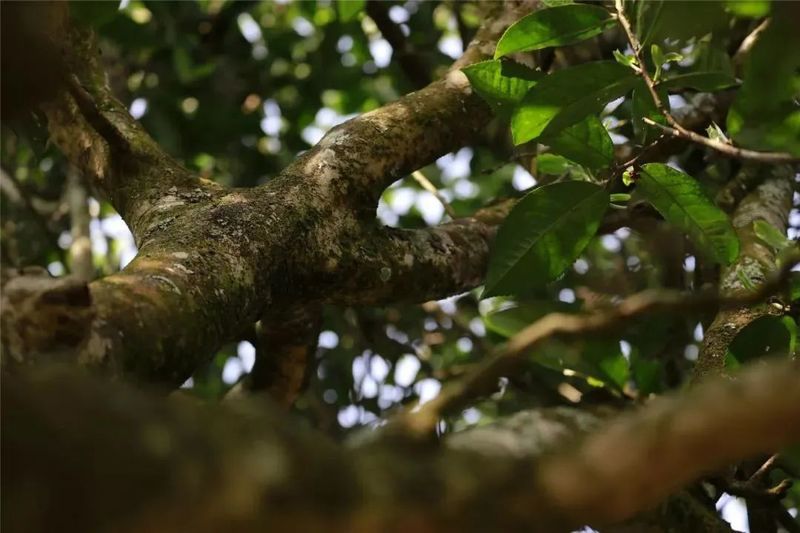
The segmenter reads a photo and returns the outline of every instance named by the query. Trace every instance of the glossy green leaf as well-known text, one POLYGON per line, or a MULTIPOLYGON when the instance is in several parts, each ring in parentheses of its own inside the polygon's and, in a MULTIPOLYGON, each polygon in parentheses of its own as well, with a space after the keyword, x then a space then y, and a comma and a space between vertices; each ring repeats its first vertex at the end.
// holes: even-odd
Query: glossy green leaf
POLYGON ((663 80, 658 85, 659 89, 671 90, 680 89, 692 89, 707 92, 712 92, 732 87, 738 84, 738 81, 730 74, 723 72, 692 72, 683 74, 676 75, 663 80))
POLYGON ((536 189, 520 200, 508 216, 499 230, 493 246, 483 297, 507 294, 522 294, 543 285, 559 276, 578 256, 594 235, 609 202, 609 195, 602 187, 586 182, 573 181, 553 184, 536 189))
POLYGON ((677 228, 687 233, 700 251, 718 263, 731 264, 739 254, 739 241, 727 215, 710 200, 695 179, 688 175, 664 164, 652 163, 643 165, 637 187, 666 220, 677 228))
POLYGON ((614 154, 614 146, 609 134, 602 122, 597 116, 591 115, 583 120, 563 130, 551 138, 540 138, 541 143, 548 145, 557 153, 577 163, 594 170, 607 167, 613 162, 614 154))
POLYGON ((558 71, 541 79, 526 95, 512 117, 511 125, 514 144, 518 145, 535 139, 542 135, 552 135, 578 122, 587 116, 601 111, 609 101, 624 95, 632 89, 638 78, 632 70, 614 61, 605 61, 585 64, 558 71))
POLYGON ((498 114, 510 114, 515 106, 520 102, 528 91, 544 75, 539 72, 509 61, 491 60, 470 65, 463 70, 473 88, 493 109, 498 114))
POLYGON ((576 43, 599 34, 616 23, 610 12, 602 7, 579 4, 571 4, 539 10, 524 17, 509 27, 498 42, 495 59, 508 54, 576 43))
POLYGON ((348 22, 354 19, 364 10, 365 0, 338 0, 336 4, 337 12, 339 20, 343 22, 348 22))
POLYGON ((738 143, 753 149, 787 151, 800 157, 800 110, 795 101, 800 91, 800 53, 787 53, 788 50, 800 51, 800 34, 797 30, 796 21, 800 19, 800 4, 793 2, 780 2, 773 6, 774 15, 769 25, 762 33, 751 50, 746 63, 743 84, 728 115, 727 128, 729 135, 738 143))

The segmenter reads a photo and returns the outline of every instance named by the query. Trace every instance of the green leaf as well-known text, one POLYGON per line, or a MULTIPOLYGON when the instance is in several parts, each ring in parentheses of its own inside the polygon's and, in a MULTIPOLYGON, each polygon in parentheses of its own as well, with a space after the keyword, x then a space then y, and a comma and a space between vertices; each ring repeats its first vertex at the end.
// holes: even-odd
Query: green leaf
POLYGON ((341 22, 348 22, 354 19, 363 11, 365 4, 365 0, 338 0, 336 3, 338 17, 341 22))
POLYGON ((796 22, 800 17, 800 4, 793 2, 780 2, 773 5, 773 17, 752 48, 746 61, 743 84, 728 115, 727 131, 736 142, 754 149, 786 151, 800 157, 800 110, 795 101, 800 93, 800 53, 786 53, 787 50, 800 50, 800 34, 797 30, 796 22))
POLYGON ((541 79, 526 95, 512 117, 511 125, 514 144, 518 145, 533 140, 543 134, 551 135, 578 122, 588 115, 600 112, 609 101, 624 95, 632 89, 638 78, 631 69, 612 61, 589 63, 558 71, 541 79))
POLYGON ((586 182, 575 181, 551 184, 534 190, 517 203, 500 228, 493 246, 483 297, 507 294, 521 294, 543 285, 559 276, 578 256, 595 234, 609 202, 609 195, 602 187, 586 182))
POLYGON ((738 17, 751 18, 759 18, 767 16, 770 12, 771 2, 768 0, 727 0, 726 5, 727 10, 738 17))
POLYGON ((607 167, 613 162, 614 154, 613 141, 598 116, 590 115, 583 120, 563 130, 551 138, 541 138, 541 142, 549 146, 556 152, 579 164, 594 170, 601 169, 607 167))
POLYGON ((665 59, 663 53, 658 45, 654 43, 651 46, 651 54, 653 62, 655 66, 655 70, 653 80, 657 82, 660 78, 663 64, 665 63, 665 59))
POLYGON ((475 91, 492 107, 496 114, 507 115, 511 113, 513 109, 523 98, 527 92, 544 75, 539 72, 509 61, 491 60, 470 65, 462 70, 466 75, 475 91))
POLYGON ((545 153, 543 154, 539 154, 536 159, 536 171, 541 174, 558 176, 563 175, 570 171, 573 166, 572 162, 566 158, 560 155, 549 153, 545 153))
POLYGON ((633 68, 637 63, 635 56, 631 55, 626 55, 617 49, 613 50, 613 56, 617 62, 623 65, 628 67, 633 68))
POLYGON ((756 236, 777 252, 795 244, 793 240, 788 239, 785 235, 769 223, 763 220, 759 219, 753 222, 753 228, 756 236))
POLYGON ((576 43, 599 34, 616 23, 610 12, 601 7, 579 4, 572 4, 542 9, 524 17, 509 27, 499 41, 494 57, 498 58, 508 54, 576 43))
POLYGON ((581 359, 580 370, 601 380, 605 383, 620 391, 624 389, 630 377, 630 371, 628 363, 621 351, 618 342, 600 341, 591 341, 586 343, 581 359))
POLYGON ((631 372, 633 380, 640 395, 645 397, 650 394, 662 392, 662 381, 663 367, 657 360, 648 359, 638 355, 635 350, 631 357, 631 372))
MULTIPOLYGON (((637 81, 636 87, 633 91, 631 101, 631 113, 633 129, 637 140, 644 144, 655 141, 663 132, 645 123, 643 118, 648 118, 654 122, 666 125, 666 118, 657 108, 651 94, 645 85, 643 81, 637 81)), ((659 87, 658 90, 662 103, 669 109, 669 101, 667 93, 663 88, 659 87)))
POLYGON ((663 80, 658 84, 658 88, 667 90, 684 89, 692 89, 707 92, 712 92, 732 87, 738 84, 737 80, 731 75, 721 71, 719 72, 694 72, 676 75, 663 80))
POLYGON ((637 183, 639 189, 649 201, 669 223, 688 234, 699 250, 715 261, 727 265, 735 260, 739 252, 739 241, 727 215, 717 207, 705 194, 696 180, 682 172, 660 163, 644 164, 637 183))
POLYGON ((610 202, 624 203, 630 201, 631 197, 631 195, 627 193, 614 193, 610 195, 610 202))
POLYGON ((665 39, 681 41, 686 41, 694 37, 698 38, 711 33, 715 34, 727 31, 727 18, 722 2, 712 1, 674 0, 650 0, 638 2, 635 27, 643 46, 656 42, 661 42, 665 39))

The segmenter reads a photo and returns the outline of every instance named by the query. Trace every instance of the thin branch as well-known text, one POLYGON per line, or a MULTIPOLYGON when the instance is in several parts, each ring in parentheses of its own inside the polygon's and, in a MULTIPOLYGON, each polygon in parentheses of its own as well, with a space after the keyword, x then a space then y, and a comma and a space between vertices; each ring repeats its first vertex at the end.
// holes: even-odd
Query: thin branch
POLYGON ((445 387, 437 397, 421 406, 417 405, 399 414, 392 422, 400 432, 421 436, 429 434, 435 427, 441 416, 462 407, 473 398, 496 390, 498 379, 514 368, 530 350, 547 340, 556 336, 583 336, 602 333, 624 327, 633 319, 656 312, 668 312, 697 311, 719 307, 728 308, 759 302, 782 289, 794 264, 800 261, 800 249, 788 258, 783 266, 756 291, 722 297, 715 291, 689 293, 667 290, 648 290, 630 296, 611 309, 602 309, 583 314, 551 313, 533 323, 515 335, 491 357, 461 380, 445 387))
POLYGON ((69 248, 70 266, 71 273, 87 283, 95 277, 95 272, 90 231, 90 215, 88 209, 88 198, 86 188, 79 172, 74 168, 69 168, 67 175, 67 181, 65 194, 68 206, 71 224, 71 235, 72 241, 69 248))
POLYGON ((642 46, 635 34, 628 19, 624 13, 623 0, 616 0, 615 4, 619 22, 622 26, 630 44, 638 65, 638 72, 644 81, 656 107, 668 122, 668 126, 661 125, 645 117, 644 122, 651 126, 655 126, 676 137, 683 138, 710 148, 730 157, 757 161, 770 164, 793 163, 800 162, 800 158, 788 153, 776 152, 763 152, 740 148, 700 135, 682 126, 671 114, 658 93, 655 82, 648 71, 641 53, 642 46))
POLYGON ((417 170, 412 172, 412 176, 422 188, 434 195, 436 198, 444 208, 448 215, 453 219, 458 218, 453 208, 436 187, 421 171, 417 170))

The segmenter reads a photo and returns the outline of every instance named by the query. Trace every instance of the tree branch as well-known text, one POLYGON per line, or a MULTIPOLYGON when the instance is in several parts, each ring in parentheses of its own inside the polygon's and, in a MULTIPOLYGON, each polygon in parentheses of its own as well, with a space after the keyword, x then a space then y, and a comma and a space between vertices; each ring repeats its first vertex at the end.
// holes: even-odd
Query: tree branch
POLYGON ((490 357, 462 379, 446 386, 437 397, 420 406, 414 406, 398 415, 390 423, 390 431, 424 437, 432 433, 442 415, 463 407, 471 400, 496 390, 499 377, 507 375, 513 367, 521 362, 524 356, 544 341, 556 336, 584 336, 607 332, 624 327, 633 319, 656 312, 695 312, 720 306, 724 309, 738 308, 760 302, 783 287, 793 265, 800 260, 800 256, 787 257, 787 263, 778 271, 764 277, 765 281, 755 292, 736 291, 727 293, 723 298, 715 291, 689 293, 666 290, 648 290, 630 296, 612 308, 603 308, 589 313, 579 314, 550 313, 520 331, 490 357))
MULTIPOLYGON (((723 295, 729 296, 747 289, 742 279, 755 286, 761 288, 770 277, 769 272, 775 268, 777 257, 773 250, 757 237, 752 224, 758 220, 768 223, 781 233, 786 232, 793 191, 792 182, 794 171, 790 166, 762 166, 754 168, 744 167, 739 173, 751 175, 760 174, 760 178, 749 178, 761 183, 741 201, 732 216, 732 222, 740 241, 740 252, 738 258, 729 266, 722 268, 720 290, 723 295)), ((698 380, 723 371, 726 351, 730 343, 741 330, 759 317, 779 313, 776 308, 766 303, 753 302, 749 304, 721 309, 707 329, 694 371, 694 379, 698 380)))
POLYGON ((322 322, 322 311, 319 305, 293 305, 281 311, 268 314, 256 324, 256 357, 255 364, 250 374, 226 395, 225 400, 245 396, 248 392, 255 393, 265 390, 275 402, 286 408, 290 408, 306 386, 309 374, 315 367, 315 355, 322 322))
POLYGON ((636 413, 625 415, 573 445, 557 439, 544 455, 523 450, 517 457, 500 456, 478 449, 412 445, 408 441, 382 440, 343 450, 332 445, 319 435, 297 427, 263 402, 235 402, 211 408, 176 400, 166 401, 116 383, 104 383, 88 376, 54 371, 3 377, 2 505, 15 513, 3 513, 4 531, 39 531, 57 530, 67 512, 76 529, 133 531, 180 528, 195 531, 286 529, 337 531, 484 531, 488 529, 562 531, 588 524, 599 526, 619 522, 655 505, 686 484, 730 462, 781 448, 800 439, 800 366, 790 362, 773 362, 743 371, 738 381, 716 380, 699 386, 678 397, 657 399, 636 413))
MULTIPOLYGON (((414 233, 396 232, 400 259, 383 257, 373 244, 387 241, 394 230, 376 230, 373 212, 384 186, 465 143, 489 118, 489 108, 471 92, 465 76, 455 70, 444 80, 340 126, 268 184, 249 190, 228 190, 190 175, 159 148, 107 89, 92 34, 71 29, 68 54, 70 88, 45 106, 52 135, 65 154, 109 197, 134 234, 140 254, 122 272, 89 284, 89 312, 72 316, 69 307, 51 305, 46 281, 38 280, 35 291, 20 291, 20 309, 5 313, 4 326, 25 333, 9 346, 16 357, 48 358, 48 345, 66 358, 119 375, 132 376, 139 380, 178 385, 245 325, 296 302, 314 305, 323 301, 350 301, 329 282, 363 278, 371 281, 360 300, 369 302, 388 294, 384 267, 397 268, 396 282, 406 280, 411 287, 412 271, 400 272, 410 253, 415 264, 441 268, 430 277, 435 281, 408 295, 423 300, 446 291, 461 292, 478 284, 483 271, 491 231, 476 221, 465 223, 458 236, 451 226, 414 233), (69 339, 77 356, 69 357, 46 330, 26 329, 21 322, 33 312, 31 305, 53 320, 82 321, 75 331, 88 332, 82 339, 69 339), (441 250, 465 265, 452 265, 431 255, 441 250), (444 276, 460 269, 464 275, 445 283, 444 276), (436 244, 447 243, 446 250, 437 249, 436 244)), ((466 55, 475 58, 491 52, 489 38, 497 35, 524 10, 497 4, 490 7, 500 19, 488 18, 480 37, 466 55)))

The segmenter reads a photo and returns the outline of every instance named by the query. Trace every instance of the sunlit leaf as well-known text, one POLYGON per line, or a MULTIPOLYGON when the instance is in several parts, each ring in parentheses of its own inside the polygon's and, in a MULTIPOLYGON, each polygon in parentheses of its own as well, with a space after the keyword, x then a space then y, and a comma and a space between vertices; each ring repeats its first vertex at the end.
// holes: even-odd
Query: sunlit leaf
POLYGON ((561 46, 578 42, 599 34, 616 23, 610 12, 602 7, 579 4, 571 4, 539 10, 521 19, 509 27, 498 43, 494 58, 517 52, 535 50, 555 46, 561 46))
POLYGON ((510 114, 514 106, 518 104, 529 90, 543 74, 512 62, 497 60, 490 60, 471 65, 463 69, 472 86, 479 95, 492 106, 496 114, 510 114))
POLYGON ((499 230, 493 246, 485 288, 484 297, 505 294, 521 294, 543 285, 559 276, 578 256, 595 233, 609 202, 608 193, 601 187, 590 183, 574 181, 553 184, 534 190, 517 203, 499 230))
POLYGON ((513 140, 516 145, 535 139, 543 134, 551 135, 578 122, 587 116, 601 111, 607 103, 629 92, 639 79, 632 70, 614 61, 604 61, 585 64, 558 71, 541 79, 527 94, 513 116, 511 124, 513 140))
POLYGON ((739 241, 727 215, 709 199, 695 179, 680 171, 660 163, 650 163, 643 166, 637 183, 637 187, 666 220, 689 236, 700 251, 715 261, 724 264, 729 264, 735 260, 739 252, 739 241))

